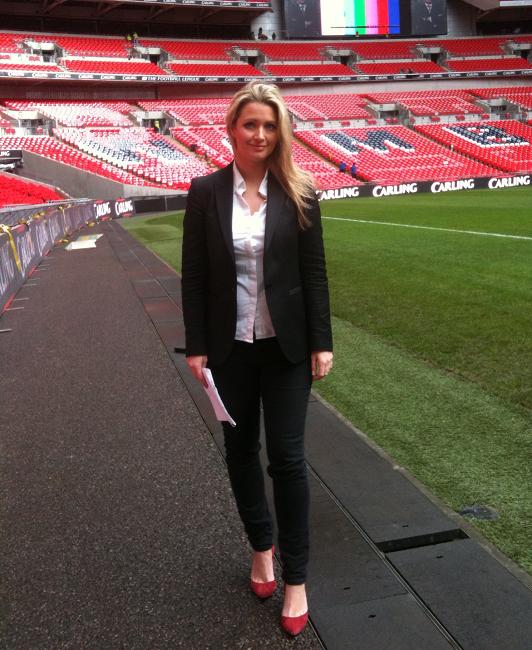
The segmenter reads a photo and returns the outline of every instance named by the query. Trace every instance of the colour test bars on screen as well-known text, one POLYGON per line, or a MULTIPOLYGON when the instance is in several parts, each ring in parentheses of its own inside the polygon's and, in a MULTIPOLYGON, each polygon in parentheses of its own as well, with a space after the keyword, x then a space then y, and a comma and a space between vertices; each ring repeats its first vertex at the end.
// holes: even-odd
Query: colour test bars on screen
POLYGON ((347 35, 357 35, 382 34, 400 34, 400 17, 399 0, 321 0, 321 16, 322 34, 338 36, 347 35))

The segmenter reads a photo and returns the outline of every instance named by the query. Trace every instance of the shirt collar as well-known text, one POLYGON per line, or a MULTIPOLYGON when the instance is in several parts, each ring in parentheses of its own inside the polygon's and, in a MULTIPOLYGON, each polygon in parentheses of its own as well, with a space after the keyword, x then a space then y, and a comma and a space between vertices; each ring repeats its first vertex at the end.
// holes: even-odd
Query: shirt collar
MULTIPOLYGON (((233 165, 233 191, 241 197, 244 192, 246 188, 246 183, 239 170, 235 162, 233 165)), ((263 198, 267 199, 267 191, 268 171, 267 169, 259 187, 259 193, 263 198)))

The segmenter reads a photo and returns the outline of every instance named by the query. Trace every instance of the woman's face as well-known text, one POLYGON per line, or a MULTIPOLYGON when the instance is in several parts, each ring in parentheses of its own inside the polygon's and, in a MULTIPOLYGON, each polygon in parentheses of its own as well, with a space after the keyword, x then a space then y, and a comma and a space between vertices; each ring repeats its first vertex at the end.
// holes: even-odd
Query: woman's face
POLYGON ((277 120, 273 108, 269 105, 257 102, 249 102, 243 108, 235 124, 231 129, 235 159, 239 167, 253 166, 260 165, 265 167, 267 160, 274 150, 279 140, 277 120))

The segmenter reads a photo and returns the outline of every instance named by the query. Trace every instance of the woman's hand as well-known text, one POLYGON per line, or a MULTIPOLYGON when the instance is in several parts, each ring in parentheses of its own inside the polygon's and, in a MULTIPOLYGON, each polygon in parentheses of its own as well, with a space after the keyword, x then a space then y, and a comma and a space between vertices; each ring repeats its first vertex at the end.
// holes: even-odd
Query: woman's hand
POLYGON ((197 356, 190 356, 186 358, 187 363, 189 368, 196 379, 201 382, 206 389, 208 385, 202 373, 202 369, 206 367, 208 359, 206 355, 199 355, 197 356))
POLYGON ((333 364, 333 353, 329 351, 315 351, 311 353, 311 362, 312 376, 314 381, 319 380, 329 374, 333 364))

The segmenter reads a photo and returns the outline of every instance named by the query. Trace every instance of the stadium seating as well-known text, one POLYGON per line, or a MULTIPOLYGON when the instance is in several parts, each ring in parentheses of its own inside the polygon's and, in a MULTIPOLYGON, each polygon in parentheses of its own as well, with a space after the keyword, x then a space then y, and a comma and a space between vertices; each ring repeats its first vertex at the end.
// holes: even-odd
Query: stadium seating
POLYGON ((280 65, 270 64, 264 65, 265 72, 277 77, 306 76, 355 76, 356 74, 353 70, 342 64, 338 63, 324 63, 322 64, 286 64, 280 65))
POLYGON ((468 59, 459 60, 448 59, 445 65, 452 71, 463 72, 478 71, 501 70, 519 70, 532 69, 532 65, 524 59, 520 57, 509 57, 505 58, 468 59))
POLYGON ((459 124, 437 125, 420 125, 416 127, 419 132, 458 151, 482 161, 500 170, 511 172, 532 172, 532 128, 526 125, 513 120, 501 121, 495 121, 483 122, 466 122, 459 124))
POLYGON ((131 126, 131 121, 123 114, 130 112, 134 107, 130 104, 122 101, 100 102, 70 102, 66 101, 54 102, 14 101, 4 101, 5 106, 14 110, 33 110, 38 111, 55 121, 59 125, 77 127, 100 126, 131 126))
POLYGON ((518 104, 528 110, 532 110, 532 87, 511 87, 507 88, 497 88, 475 89, 471 90, 472 94, 484 99, 495 98, 505 99, 518 104))
POLYGON ((353 50, 361 59, 377 60, 396 59, 410 59, 416 56, 414 50, 420 41, 395 41, 384 41, 350 42, 349 49, 353 50))
POLYGON ((232 58, 228 52, 233 46, 233 43, 219 42, 189 41, 175 41, 146 38, 141 39, 141 45, 148 47, 158 47, 171 54, 173 58, 183 61, 194 60, 228 61, 232 58))
POLYGON ((243 49, 257 49, 265 55, 269 61, 313 61, 315 62, 324 60, 323 51, 329 44, 324 42, 316 43, 299 43, 265 42, 261 41, 259 42, 243 42, 238 45, 243 49))
POLYGON ((360 95, 350 94, 326 94, 322 95, 286 95, 285 100, 291 112, 300 120, 320 120, 362 119, 366 119, 372 115, 363 107, 367 102, 366 98, 360 95))
POLYGON ((55 134, 65 142, 98 159, 151 181, 174 189, 186 189, 192 177, 206 174, 209 170, 205 163, 181 151, 166 137, 155 133, 152 129, 133 127, 126 129, 98 129, 88 128, 84 129, 66 128, 57 129, 55 134))
POLYGON ((0 33, 0 52, 13 53, 21 53, 24 51, 20 44, 20 43, 27 38, 27 35, 20 34, 0 33))
POLYGON ((505 52, 502 49, 503 44, 509 40, 507 37, 485 37, 481 38, 442 39, 430 40, 431 46, 438 46, 450 53, 453 56, 460 56, 464 57, 471 56, 478 56, 501 55, 505 52))
POLYGON ((115 61, 102 59, 98 60, 82 59, 62 59, 61 64, 68 70, 74 72, 78 72, 102 74, 143 75, 165 75, 168 73, 151 62, 141 60, 124 60, 116 59, 115 61))
POLYGON ((60 200, 65 197, 52 189, 45 186, 13 175, 0 172, 0 208, 7 206, 26 204, 38 204, 50 201, 60 200))
POLYGON ((450 90, 430 91, 419 91, 396 93, 368 93, 366 96, 373 102, 378 104, 393 103, 397 103, 403 106, 407 109, 414 115, 444 115, 467 114, 469 113, 478 114, 484 110, 474 105, 474 99, 468 91, 448 89, 450 90))
POLYGON ((118 182, 131 185, 159 187, 161 186, 138 176, 136 176, 125 170, 120 169, 108 163, 100 161, 53 138, 46 136, 2 136, 0 140, 0 149, 21 149, 29 151, 77 168, 85 172, 91 172, 118 182))
POLYGON ((391 126, 361 129, 330 129, 298 131, 297 137, 324 157, 338 165, 344 161, 348 167, 354 162, 357 166, 357 176, 362 180, 393 184, 411 181, 430 180, 436 178, 444 180, 452 180, 465 177, 491 175, 496 172, 493 168, 446 149, 402 126, 391 126))
POLYGON ((262 76, 263 73, 252 66, 246 63, 237 64, 199 63, 186 64, 169 62, 166 66, 172 73, 181 76, 207 77, 208 76, 226 77, 243 76, 247 77, 254 76, 262 76))
POLYGON ((63 70, 55 64, 51 63, 34 63, 14 61, 5 62, 3 60, 0 67, 4 70, 38 71, 47 72, 62 72, 63 70))
POLYGON ((187 125, 223 124, 225 120, 225 115, 229 103, 229 99, 217 98, 191 98, 180 100, 147 100, 139 101, 138 104, 143 110, 150 111, 164 111, 176 119, 182 124, 187 125))
POLYGON ((61 36, 53 34, 49 36, 49 40, 55 43, 65 51, 68 55, 75 56, 117 57, 126 58, 130 45, 125 38, 93 37, 71 36, 61 36))
POLYGON ((434 62, 425 60, 421 61, 407 60, 409 61, 369 63, 359 62, 355 66, 362 74, 377 75, 389 74, 412 73, 420 73, 443 72, 443 68, 434 62))

